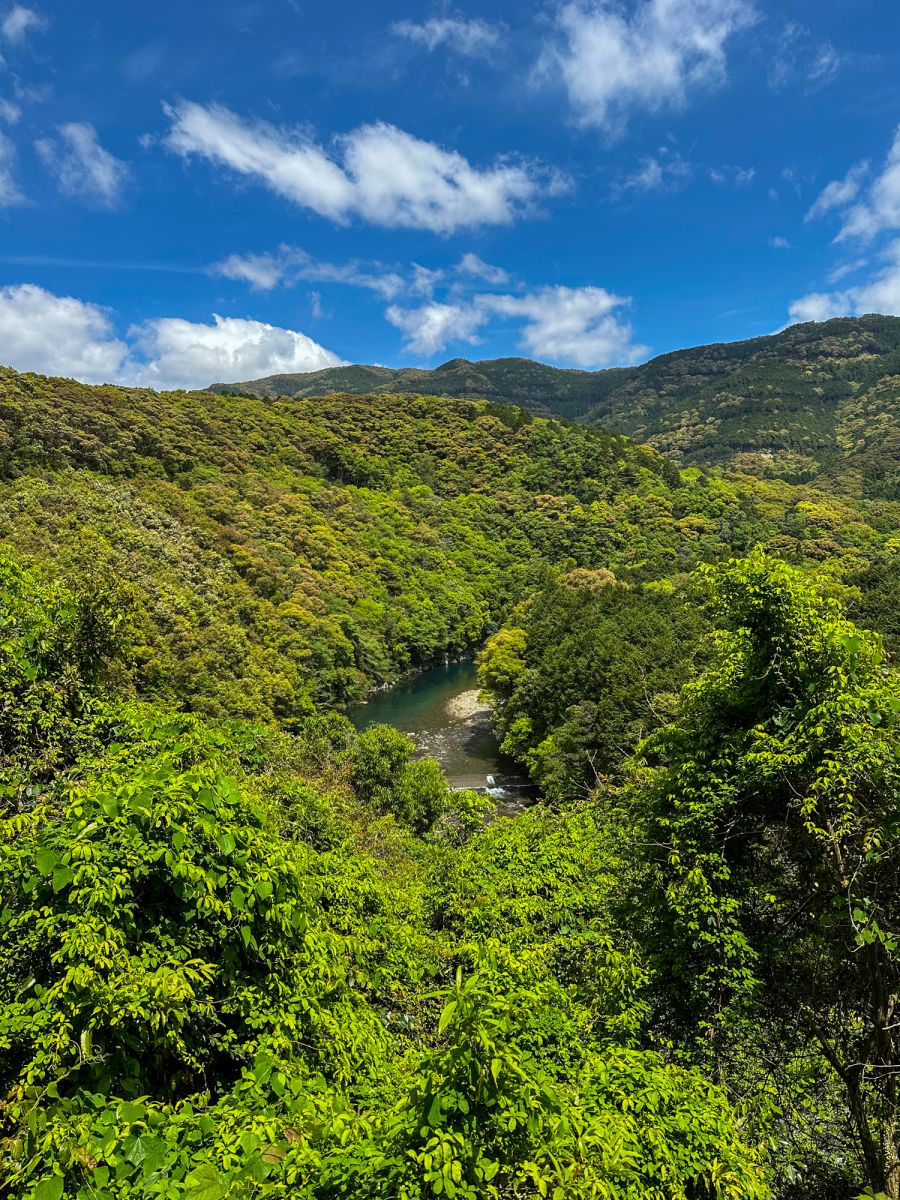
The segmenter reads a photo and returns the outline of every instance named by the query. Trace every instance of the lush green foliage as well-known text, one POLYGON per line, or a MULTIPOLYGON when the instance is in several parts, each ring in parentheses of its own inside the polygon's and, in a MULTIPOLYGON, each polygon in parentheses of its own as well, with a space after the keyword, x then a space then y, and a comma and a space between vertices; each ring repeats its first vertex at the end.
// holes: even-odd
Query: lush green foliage
MULTIPOLYGON (((813 578, 758 550, 745 560, 701 569, 698 586, 682 595, 653 585, 628 589, 606 574, 577 571, 551 579, 488 644, 481 657, 481 678, 493 698, 504 743, 540 777, 552 799, 563 804, 589 787, 604 839, 595 852, 614 878, 599 905, 619 937, 635 937, 650 986, 643 994, 658 1033, 752 1106, 762 1136, 770 1140, 779 1195, 846 1198, 864 1183, 892 1198, 900 1192, 897 1097, 900 892, 900 685, 880 638, 850 623, 833 595, 834 577, 813 578), (701 616, 685 604, 706 594, 703 622, 719 631, 700 640, 701 616), (675 700, 670 687, 705 663, 705 671, 675 700), (631 765, 614 752, 616 738, 627 753, 650 726, 631 765)), ((867 567, 862 595, 841 587, 843 598, 880 621, 896 646, 895 593, 900 571, 890 552, 867 567)), ((566 902, 548 892, 534 908, 547 918, 566 902)), ((552 842, 547 856, 565 861, 565 848, 552 842)), ((503 917, 492 909, 484 927, 503 917)))
POLYGON ((634 818, 643 820, 653 879, 642 886, 652 956, 674 1028, 705 1039, 711 1055, 732 1054, 759 1021, 787 1047, 800 1032, 807 1045, 816 1045, 845 1091, 846 1109, 869 1184, 893 1196, 900 1191, 897 1076, 900 1067, 897 1000, 900 978, 900 678, 887 668, 881 640, 849 623, 833 601, 823 600, 797 573, 757 552, 747 560, 706 572, 720 628, 710 669, 684 690, 675 719, 643 744, 652 766, 637 791, 634 818))
POLYGON ((806 480, 824 475, 830 489, 900 499, 900 444, 897 377, 900 373, 900 321, 890 316, 865 316, 792 326, 777 334, 736 343, 698 347, 667 354, 638 367, 592 372, 556 369, 527 359, 505 359, 477 362, 455 359, 432 371, 355 366, 333 368, 306 375, 283 375, 241 384, 216 385, 217 389, 260 396, 297 395, 313 396, 326 392, 422 392, 511 403, 538 413, 586 420, 649 443, 680 463, 724 466, 764 477, 806 480))
POLYGON ((506 627, 488 642, 479 659, 479 679, 491 701, 504 750, 525 763, 545 794, 556 803, 591 793, 600 777, 617 773, 642 736, 661 722, 666 693, 673 693, 691 676, 705 622, 685 594, 655 584, 633 588, 622 584, 608 571, 575 570, 553 579, 516 613, 517 627, 506 627))
MULTIPOLYGON (((4 372, 0 381, 0 535, 16 552, 0 563, 0 1180, 13 1200, 427 1199, 742 1200, 848 1200, 864 1185, 900 1196, 897 1143, 900 691, 879 637, 849 623, 841 604, 897 647, 900 508, 890 489, 891 462, 860 441, 843 449, 869 457, 841 483, 862 499, 774 480, 683 470, 622 438, 470 399, 378 396, 274 400, 101 388, 4 372), (483 643, 481 670, 506 747, 526 763, 551 803, 497 821, 486 797, 450 791, 436 763, 416 758, 411 741, 384 725, 359 734, 334 708, 398 673, 483 643), (759 541, 780 554, 725 561, 759 541)), ((891 327, 854 322, 790 336, 791 354, 860 397, 884 364, 891 327)), ((766 388, 765 346, 748 345, 740 370, 766 388)), ((657 363, 661 393, 686 365, 657 363)), ((838 384, 825 397, 855 421, 838 384)))
POLYGON ((643 976, 629 949, 618 950, 603 922, 611 865, 596 854, 604 835, 588 812, 555 818, 543 809, 460 839, 437 828, 423 842, 372 809, 391 809, 407 819, 409 751, 390 730, 355 738, 341 719, 315 716, 293 737, 237 727, 215 731, 197 719, 104 694, 85 670, 78 714, 54 702, 75 663, 93 663, 110 600, 98 592, 75 600, 82 619, 60 654, 45 654, 33 630, 57 629, 74 601, 6 562, 0 578, 6 652, 33 689, 50 698, 41 738, 66 732, 66 763, 33 786, 17 732, 2 760, 5 808, 0 846, 0 1165, 7 1195, 26 1200, 155 1197, 218 1200, 230 1197, 402 1200, 543 1196, 632 1200, 750 1199, 768 1195, 758 1149, 749 1144, 724 1093, 689 1068, 670 1063, 640 1038, 643 976), (534 902, 549 887, 559 898, 552 920, 534 902), (473 907, 472 882, 492 879, 473 907), (590 949, 590 970, 570 952, 590 949), (514 903, 521 920, 498 919, 514 903))
POLYGON ((319 705, 360 697, 371 684, 476 646, 543 577, 547 564, 611 570, 626 583, 660 580, 767 540, 795 561, 827 562, 832 575, 849 579, 896 543, 900 505, 883 502, 839 502, 807 488, 678 472, 651 450, 598 431, 532 418, 518 410, 465 400, 380 396, 263 401, 237 397, 93 387, 4 371, 0 375, 0 536, 31 561, 77 572, 107 573, 129 581, 137 598, 137 680, 142 692, 210 716, 249 718, 295 727, 319 705))

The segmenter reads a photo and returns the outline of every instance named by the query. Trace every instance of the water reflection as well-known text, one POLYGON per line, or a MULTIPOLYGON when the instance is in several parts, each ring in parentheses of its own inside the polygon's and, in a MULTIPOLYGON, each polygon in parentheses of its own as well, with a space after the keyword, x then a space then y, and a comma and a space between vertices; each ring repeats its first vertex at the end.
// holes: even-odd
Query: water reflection
POLYGON ((347 713, 360 731, 375 723, 388 723, 413 737, 420 755, 437 758, 452 786, 486 791, 496 801, 498 812, 508 814, 519 811, 537 798, 537 791, 514 761, 502 754, 491 729, 488 708, 479 702, 474 663, 470 662, 453 663, 424 672, 391 688, 373 695, 367 703, 355 706, 347 713))

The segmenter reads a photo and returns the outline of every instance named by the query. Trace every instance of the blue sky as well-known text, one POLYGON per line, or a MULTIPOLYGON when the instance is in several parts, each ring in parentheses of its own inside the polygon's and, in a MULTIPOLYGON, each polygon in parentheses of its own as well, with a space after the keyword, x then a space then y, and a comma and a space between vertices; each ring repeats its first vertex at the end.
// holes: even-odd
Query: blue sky
POLYGON ((448 358, 523 354, 566 366, 616 366, 683 346, 756 336, 793 321, 866 311, 900 312, 900 7, 896 0, 560 0, 544 4, 308 3, 304 0, 127 4, 112 0, 14 5, 0 4, 0 361, 24 369, 170 388, 348 362, 434 365, 448 358))

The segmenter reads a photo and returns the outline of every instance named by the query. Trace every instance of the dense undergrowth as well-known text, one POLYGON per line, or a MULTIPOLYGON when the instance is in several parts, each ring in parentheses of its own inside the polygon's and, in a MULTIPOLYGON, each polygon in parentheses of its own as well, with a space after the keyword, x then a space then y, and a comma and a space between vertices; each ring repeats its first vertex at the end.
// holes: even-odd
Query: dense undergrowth
POLYGON ((607 915, 617 864, 599 852, 608 836, 589 808, 557 816, 540 808, 513 822, 483 826, 483 800, 440 790, 429 765, 398 760, 393 730, 355 736, 341 717, 311 717, 294 737, 248 727, 212 728, 196 718, 111 695, 120 643, 116 599, 46 587, 8 561, 2 567, 4 841, 0 857, 2 1168, 8 1194, 25 1197, 388 1197, 526 1195, 648 1197, 767 1195, 759 1147, 724 1093, 688 1066, 668 1060, 645 1036, 645 973, 628 941, 618 941, 607 915), (434 804, 427 820, 405 801, 430 787, 434 804))
POLYGON ((591 796, 494 822, 482 796, 449 792, 434 763, 413 761, 411 743, 384 726, 357 735, 339 714, 309 716, 293 734, 204 719, 123 696, 130 662, 120 596, 43 583, 8 559, 1 564, 3 841, 0 850, 0 1167, 7 1194, 26 1200, 155 1196, 204 1200, 244 1197, 593 1197, 675 1200, 847 1196, 894 1178, 896 1039, 897 933, 900 688, 877 637, 858 630, 790 568, 759 553, 709 574, 718 633, 705 651, 711 666, 670 705, 670 718, 613 781, 600 782, 591 796))

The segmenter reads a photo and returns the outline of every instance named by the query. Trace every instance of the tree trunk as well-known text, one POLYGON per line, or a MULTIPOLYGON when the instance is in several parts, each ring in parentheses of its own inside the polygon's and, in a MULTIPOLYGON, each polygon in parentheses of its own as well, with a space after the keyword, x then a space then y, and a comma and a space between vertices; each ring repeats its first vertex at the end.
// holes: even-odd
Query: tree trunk
POLYGON ((900 1200, 900 1146, 898 1142, 896 1125, 892 1116, 884 1125, 882 1133, 884 1172, 884 1193, 892 1200, 900 1200))

